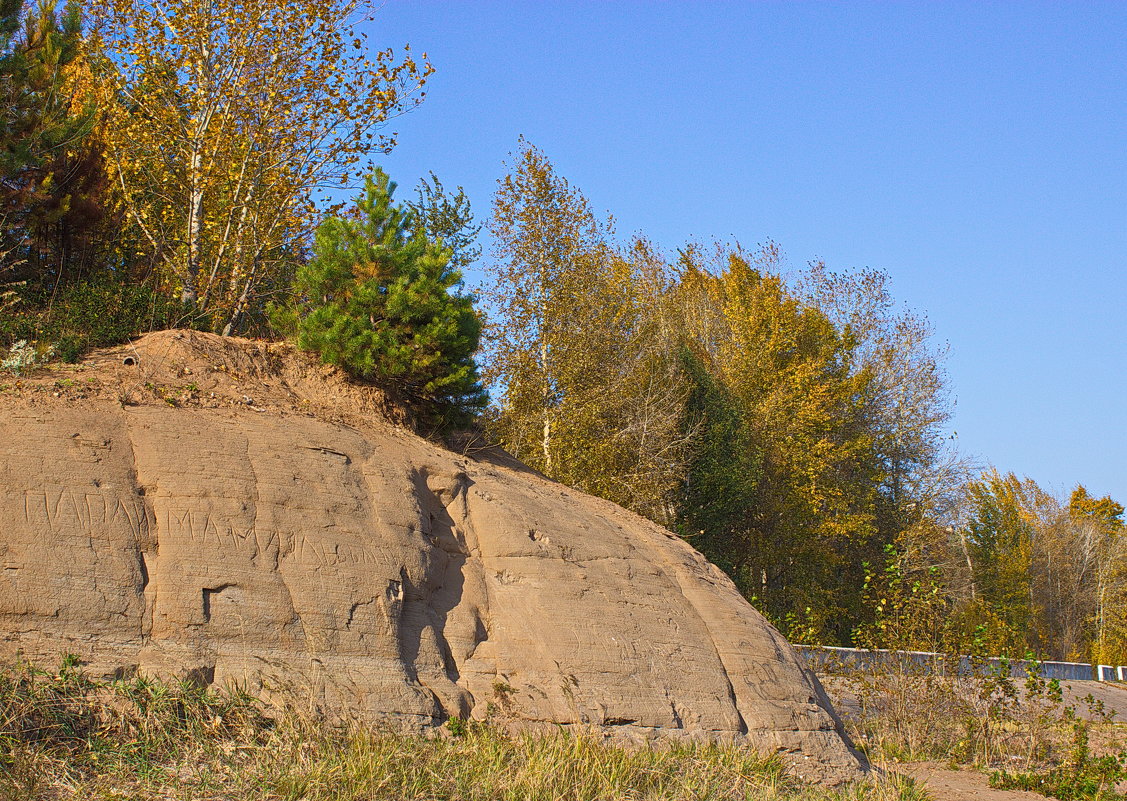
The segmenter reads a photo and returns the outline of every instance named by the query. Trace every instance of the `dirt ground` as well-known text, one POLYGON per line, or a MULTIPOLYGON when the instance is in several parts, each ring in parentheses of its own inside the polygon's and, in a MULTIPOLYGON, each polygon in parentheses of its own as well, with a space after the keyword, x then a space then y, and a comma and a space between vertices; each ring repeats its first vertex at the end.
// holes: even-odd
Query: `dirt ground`
MULTIPOLYGON (((1037 799, 1044 801, 1045 796, 1031 791, 1003 790, 990 788, 987 773, 971 768, 953 769, 945 763, 935 762, 897 763, 886 767, 888 771, 910 777, 926 788, 933 801, 1033 801, 1037 799)), ((1127 785, 1122 784, 1116 789, 1121 793, 1127 792, 1127 785)))
POLYGON ((998 790, 989 787, 987 774, 972 769, 962 770, 952 770, 944 764, 932 762, 922 762, 890 766, 890 770, 909 776, 927 788, 928 792, 935 801, 1032 801, 1036 799, 1044 801, 1045 796, 1030 791, 998 790))

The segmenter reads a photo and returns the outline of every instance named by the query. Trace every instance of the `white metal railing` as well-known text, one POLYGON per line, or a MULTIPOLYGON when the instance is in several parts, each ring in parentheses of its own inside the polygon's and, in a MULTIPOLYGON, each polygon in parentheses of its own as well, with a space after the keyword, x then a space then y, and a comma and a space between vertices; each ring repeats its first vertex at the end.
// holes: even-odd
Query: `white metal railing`
MULTIPOLYGON (((812 669, 836 667, 872 672, 883 672, 891 668, 902 668, 906 662, 919 670, 951 670, 951 656, 934 652, 877 650, 825 646, 793 645, 812 669)), ((965 656, 960 657, 956 668, 958 672, 968 674, 990 672, 1008 663, 1011 677, 1025 677, 1034 666, 1042 678, 1075 681, 1127 681, 1127 666, 1094 665, 1086 663, 1047 661, 1008 660, 995 657, 974 659, 965 656)))

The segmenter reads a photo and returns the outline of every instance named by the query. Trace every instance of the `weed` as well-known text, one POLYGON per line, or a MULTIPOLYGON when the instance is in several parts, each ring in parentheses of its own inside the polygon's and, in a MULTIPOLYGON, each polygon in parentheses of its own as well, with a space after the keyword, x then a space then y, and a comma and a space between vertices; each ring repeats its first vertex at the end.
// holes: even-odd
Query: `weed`
POLYGON ((464 720, 456 715, 448 719, 445 724, 451 735, 456 738, 465 736, 469 731, 469 724, 464 720))
POLYGON ((1103 699, 1095 699, 1091 693, 1089 693, 1081 699, 1086 705, 1091 716, 1103 722, 1112 722, 1117 713, 1117 710, 1110 710, 1106 709, 1103 699))
MULTIPOLYGON (((187 305, 164 297, 153 288, 113 278, 79 282, 61 289, 58 294, 43 295, 41 291, 26 291, 24 301, 0 318, 0 345, 33 340, 51 346, 54 356, 66 362, 77 362, 82 355, 92 348, 122 343, 142 332, 178 327, 210 329, 213 325, 203 314, 187 305)), ((4 290, 0 287, 0 310, 5 305, 4 290)))
POLYGON ((10 347, 6 356, 0 363, 0 370, 6 370, 17 376, 24 374, 31 367, 49 361, 54 353, 54 348, 50 346, 42 346, 24 339, 17 341, 10 347))
POLYGON ((1079 720, 1074 724, 1072 745, 1067 758, 1059 765, 1048 770, 1037 772, 1031 771, 1011 773, 1004 771, 995 771, 990 777, 991 788, 1031 790, 1064 801, 1095 801, 1120 798, 1115 789, 1117 784, 1127 778, 1127 753, 1121 752, 1115 755, 1094 756, 1090 753, 1088 739, 1088 723, 1079 720))
POLYGON ((1028 770, 1051 760, 1065 728, 1075 720, 1075 710, 1065 706, 1060 682, 1041 678, 1039 664, 1031 661, 1024 679, 1014 677, 1008 659, 990 665, 982 659, 962 660, 953 656, 923 663, 906 654, 889 654, 878 676, 851 667, 826 680, 831 691, 855 698, 857 702, 839 704, 857 744, 872 757, 903 761, 934 759, 979 766, 1019 764, 1028 770))

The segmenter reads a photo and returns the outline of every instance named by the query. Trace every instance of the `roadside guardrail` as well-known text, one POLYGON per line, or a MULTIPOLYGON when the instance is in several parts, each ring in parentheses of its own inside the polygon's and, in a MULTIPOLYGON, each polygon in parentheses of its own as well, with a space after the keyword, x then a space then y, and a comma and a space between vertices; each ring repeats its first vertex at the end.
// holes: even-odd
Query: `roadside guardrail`
MULTIPOLYGON (((867 673, 883 673, 908 667, 925 672, 952 672, 951 655, 931 652, 913 651, 874 650, 826 646, 793 645, 812 670, 857 670, 867 673)), ((1034 666, 1042 678, 1075 681, 1127 681, 1127 666, 1094 665, 1076 662, 1011 660, 996 657, 978 658, 958 657, 957 672, 964 675, 985 674, 999 669, 1004 663, 1008 664, 1011 678, 1026 677, 1034 666)))

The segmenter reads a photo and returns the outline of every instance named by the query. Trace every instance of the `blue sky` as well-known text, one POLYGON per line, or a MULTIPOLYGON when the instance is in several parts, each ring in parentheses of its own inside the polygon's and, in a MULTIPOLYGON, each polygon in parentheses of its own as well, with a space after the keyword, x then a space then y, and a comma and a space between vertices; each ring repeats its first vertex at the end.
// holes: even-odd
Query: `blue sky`
POLYGON ((735 239, 747 245, 776 240, 795 266, 820 257, 834 270, 871 267, 890 273, 895 297, 928 317, 951 351, 947 367, 957 402, 954 425, 962 451, 1064 493, 1077 483, 1127 503, 1127 54, 1127 3, 483 2, 384 0, 368 26, 372 44, 427 52, 436 69, 423 105, 390 125, 401 137, 395 152, 380 159, 407 198, 418 179, 432 169, 447 186, 463 185, 482 219, 506 159, 522 134, 545 152, 558 171, 586 193, 595 208, 613 213, 621 236, 640 231, 670 251, 690 240, 735 239))

